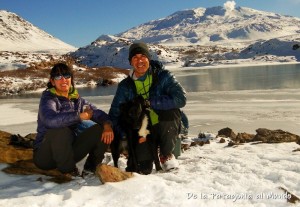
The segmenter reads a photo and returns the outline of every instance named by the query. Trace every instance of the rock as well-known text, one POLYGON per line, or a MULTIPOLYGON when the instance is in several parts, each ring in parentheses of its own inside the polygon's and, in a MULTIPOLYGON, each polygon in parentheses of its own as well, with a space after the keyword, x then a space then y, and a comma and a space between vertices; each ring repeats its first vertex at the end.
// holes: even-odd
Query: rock
POLYGON ((243 145, 243 143, 233 142, 235 141, 229 141, 228 146, 229 147, 237 147, 239 145, 243 145))
POLYGON ((260 128, 256 130, 257 133, 253 139, 253 141, 260 141, 266 143, 273 143, 292 142, 296 142, 298 141, 300 137, 299 136, 286 131, 280 130, 281 129, 275 130, 271 130, 263 128, 260 128))
POLYGON ((190 146, 198 146, 196 145, 203 146, 205 144, 210 144, 210 141, 208 140, 196 140, 192 142, 190 146))
MULTIPOLYGON (((28 175, 44 175, 52 177, 48 179, 47 180, 58 183, 63 183, 68 182, 72 180, 70 177, 66 176, 57 170, 42 170, 36 167, 33 162, 32 160, 21 160, 14 163, 10 164, 9 165, 9 166, 1 170, 4 172, 9 174, 28 175)), ((41 178, 38 179, 41 180, 41 178)))
POLYGON ((239 143, 243 143, 252 142, 254 137, 256 136, 254 134, 242 133, 238 133, 234 141, 239 143))
POLYGON ((13 135, 9 133, 4 131, 2 131, 0 129, 0 147, 1 151, 0 156, 0 163, 13 163, 20 160, 28 160, 32 159, 33 154, 33 150, 30 148, 19 147, 12 145, 8 144, 10 143, 10 137, 13 135))
POLYGON ((285 194, 289 195, 287 198, 287 202, 290 203, 294 203, 292 204, 299 203, 300 203, 300 199, 295 195, 290 192, 286 189, 282 187, 279 187, 279 189, 283 190, 285 194))
POLYGON ((181 150, 184 151, 188 150, 190 148, 190 144, 184 143, 182 143, 181 146, 181 150))
POLYGON ((228 137, 232 139, 235 139, 236 137, 236 135, 233 131, 233 130, 227 127, 228 128, 224 128, 218 131, 218 133, 217 137, 228 137))
POLYGON ((219 142, 220 143, 225 143, 227 141, 223 138, 221 138, 219 142))
MULTIPOLYGON (((0 131, 0 162, 10 164, 5 168, 1 171, 11 174, 30 175, 37 174, 49 176, 52 178, 46 180, 49 180, 58 183, 62 183, 67 182, 72 180, 70 177, 63 174, 57 170, 41 170, 35 166, 32 159, 33 155, 33 149, 31 148, 22 147, 23 140, 24 141, 30 140, 34 139, 36 134, 30 134, 24 137, 17 135, 11 136, 13 135, 7 132, 0 131), (10 144, 12 140, 14 145, 10 144), (12 136, 14 139, 11 139, 12 136)), ((97 168, 96 174, 99 178, 102 183, 109 182, 118 182, 129 178, 133 176, 133 173, 129 172, 123 172, 119 169, 111 166, 106 165, 102 165, 97 168)))
POLYGON ((111 166, 103 164, 99 164, 101 165, 98 165, 96 170, 96 174, 99 178, 99 179, 103 184, 107 182, 119 182, 127 179, 133 177, 133 173, 131 172, 126 172, 122 171, 118 168, 111 166))
POLYGON ((298 148, 294 150, 291 152, 296 152, 300 151, 300 148, 298 148))

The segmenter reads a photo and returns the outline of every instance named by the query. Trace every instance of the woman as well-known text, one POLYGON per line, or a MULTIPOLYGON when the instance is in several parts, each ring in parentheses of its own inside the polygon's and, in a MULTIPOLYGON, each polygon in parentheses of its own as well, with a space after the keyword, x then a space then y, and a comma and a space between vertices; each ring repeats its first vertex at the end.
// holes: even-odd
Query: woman
POLYGON ((50 73, 50 79, 47 85, 47 89, 42 94, 39 106, 38 117, 37 136, 34 145, 34 153, 33 157, 35 165, 43 170, 58 169, 61 173, 74 175, 75 176, 79 175, 78 171, 76 167, 76 163, 84 158, 88 153, 89 155, 85 165, 85 170, 94 171, 97 165, 102 162, 107 147, 112 141, 114 136, 109 116, 103 111, 98 109, 93 105, 84 99, 80 97, 74 85, 73 73, 70 67, 62 63, 57 63, 52 69, 50 73), (91 127, 90 120, 94 121, 91 127))

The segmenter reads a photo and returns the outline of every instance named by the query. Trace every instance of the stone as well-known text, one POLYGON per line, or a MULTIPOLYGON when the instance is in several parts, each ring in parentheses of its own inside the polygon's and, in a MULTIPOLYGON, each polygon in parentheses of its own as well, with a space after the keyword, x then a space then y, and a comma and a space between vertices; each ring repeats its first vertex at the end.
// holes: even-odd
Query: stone
POLYGON ((289 194, 287 195, 291 195, 286 198, 288 203, 294 203, 292 204, 300 203, 300 199, 295 195, 290 192, 286 189, 282 187, 279 187, 279 189, 284 191, 284 193, 289 194))
POLYGON ((222 137, 219 141, 219 143, 225 143, 227 141, 223 138, 222 137))
POLYGON ((100 181, 104 184, 107 182, 119 182, 127 179, 133 177, 133 173, 131 172, 126 172, 122 171, 118 168, 111 166, 103 164, 101 164, 97 166, 96 170, 96 174, 99 178, 100 181))
POLYGON ((32 148, 27 148, 19 146, 10 145, 10 137, 13 135, 9 133, 4 131, 2 131, 0 129, 0 147, 1 151, 0 156, 0 163, 13 163, 22 160, 28 160, 32 159, 33 153, 33 152, 32 148))
MULTIPOLYGON (((9 174, 28 175, 45 175, 51 177, 46 179, 49 181, 50 181, 58 183, 63 183, 68 182, 72 180, 70 177, 63 174, 57 170, 42 170, 36 167, 32 160, 22 160, 9 164, 7 168, 2 169, 2 171, 9 174)), ((40 177, 39 180, 42 180, 40 177)))
POLYGON ((243 143, 252 142, 255 136, 254 134, 250 134, 243 132, 245 133, 238 133, 234 141, 236 142, 243 143))
POLYGON ((300 137, 299 136, 286 131, 280 130, 281 129, 275 130, 271 130, 264 128, 260 128, 256 130, 257 133, 253 139, 253 141, 260 141, 264 143, 273 143, 292 142, 296 142, 298 141, 300 137))
POLYGON ((228 137, 232 139, 235 139, 236 137, 236 135, 231 128, 225 127, 227 128, 224 128, 218 131, 218 133, 217 137, 228 137))

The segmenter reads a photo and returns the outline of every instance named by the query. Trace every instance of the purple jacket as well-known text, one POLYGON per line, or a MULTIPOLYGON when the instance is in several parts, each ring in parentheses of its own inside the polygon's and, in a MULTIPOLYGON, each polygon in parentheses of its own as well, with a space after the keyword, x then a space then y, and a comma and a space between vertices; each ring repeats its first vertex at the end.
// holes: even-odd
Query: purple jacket
POLYGON ((48 90, 45 90, 42 94, 39 106, 37 125, 37 135, 36 139, 34 143, 34 148, 38 148, 43 139, 45 134, 48 129, 68 127, 72 129, 76 133, 77 128, 81 122, 80 115, 79 115, 83 110, 83 105, 89 105, 93 110, 93 116, 91 120, 97 123, 101 124, 105 122, 110 122, 108 114, 101 110, 84 99, 80 97, 78 98, 68 99, 64 97, 54 94, 48 90))

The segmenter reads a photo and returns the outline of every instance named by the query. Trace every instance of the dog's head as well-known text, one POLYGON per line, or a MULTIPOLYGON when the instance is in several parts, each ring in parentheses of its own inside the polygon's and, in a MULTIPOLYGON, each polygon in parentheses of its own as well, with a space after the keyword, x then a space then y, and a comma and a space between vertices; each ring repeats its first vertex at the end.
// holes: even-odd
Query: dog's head
POLYGON ((147 112, 148 109, 144 106, 145 101, 142 96, 137 96, 137 97, 128 102, 124 103, 120 105, 121 116, 121 120, 134 129, 140 129, 140 126, 141 128, 143 118, 147 112))

